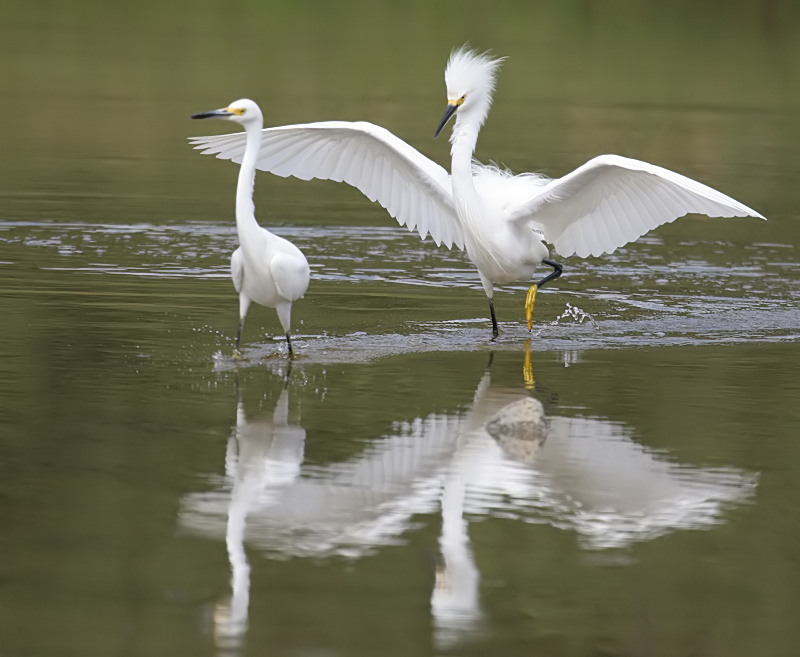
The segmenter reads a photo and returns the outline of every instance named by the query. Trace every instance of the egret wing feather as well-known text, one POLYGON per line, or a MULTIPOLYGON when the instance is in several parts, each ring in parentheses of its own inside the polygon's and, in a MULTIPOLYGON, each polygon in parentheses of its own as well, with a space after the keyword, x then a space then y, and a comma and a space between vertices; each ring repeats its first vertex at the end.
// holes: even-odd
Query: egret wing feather
MULTIPOLYGON (((446 170, 382 127, 366 122, 329 121, 267 128, 262 131, 262 145, 257 165, 259 169, 284 177, 292 176, 306 180, 318 178, 345 182, 355 187, 371 200, 379 203, 402 225, 413 231, 417 231, 423 239, 429 234, 437 245, 464 247, 464 233, 457 216, 453 202, 450 175, 446 170)), ((243 157, 246 137, 242 132, 228 135, 190 138, 190 143, 204 153, 241 163, 243 157)))
POLYGON ((231 260, 231 274, 234 287, 237 293, 241 293, 244 277, 244 259, 240 246, 232 253, 231 260))
POLYGON ((309 265, 301 253, 299 258, 296 254, 279 252, 272 257, 269 263, 269 269, 278 292, 282 297, 290 301, 295 301, 303 297, 308 287, 309 281, 309 265))
POLYGON ((750 216, 764 218, 761 214, 728 196, 701 183, 667 169, 641 161, 614 155, 602 155, 591 160, 566 176, 553 180, 534 190, 531 196, 508 213, 509 220, 526 223, 538 230, 560 255, 597 256, 609 253, 655 228, 689 213, 697 213, 717 217, 737 217, 750 216))
POLYGON ((528 173, 516 174, 493 163, 485 165, 473 160, 473 179, 477 193, 491 215, 497 217, 507 217, 533 197, 539 194, 546 185, 553 181, 549 177, 536 173, 528 173))

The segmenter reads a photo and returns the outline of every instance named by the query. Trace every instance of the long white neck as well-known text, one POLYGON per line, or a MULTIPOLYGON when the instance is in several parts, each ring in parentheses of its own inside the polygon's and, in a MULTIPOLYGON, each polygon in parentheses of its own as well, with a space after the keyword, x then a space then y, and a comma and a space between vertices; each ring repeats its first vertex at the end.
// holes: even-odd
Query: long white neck
POLYGON ((472 160, 477 141, 480 125, 466 116, 458 116, 451 137, 451 166, 453 193, 458 215, 467 227, 473 226, 473 231, 479 227, 472 225, 480 221, 482 205, 474 185, 472 167, 472 160))
POLYGON ((238 177, 236 197, 236 220, 240 243, 244 245, 248 241, 247 236, 255 231, 259 231, 260 227, 256 221, 254 211, 253 195, 256 167, 261 146, 261 131, 262 125, 258 123, 246 124, 246 146, 238 177))
POLYGON ((465 116, 457 116, 451 137, 451 165, 453 176, 457 175, 457 170, 461 175, 465 171, 469 173, 471 180, 472 166, 472 159, 476 146, 478 136, 480 129, 480 124, 465 116))

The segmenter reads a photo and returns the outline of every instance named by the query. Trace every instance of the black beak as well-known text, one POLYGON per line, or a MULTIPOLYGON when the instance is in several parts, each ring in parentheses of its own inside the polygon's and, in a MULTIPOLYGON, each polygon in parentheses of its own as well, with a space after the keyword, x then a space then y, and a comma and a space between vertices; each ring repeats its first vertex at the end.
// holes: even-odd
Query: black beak
POLYGON ((455 103, 448 103, 447 108, 437 128, 435 133, 434 138, 437 138, 442 130, 450 119, 455 113, 458 109, 459 105, 455 103))
POLYGON ((234 115, 226 108, 203 112, 191 115, 190 119, 198 119, 227 117, 234 115))

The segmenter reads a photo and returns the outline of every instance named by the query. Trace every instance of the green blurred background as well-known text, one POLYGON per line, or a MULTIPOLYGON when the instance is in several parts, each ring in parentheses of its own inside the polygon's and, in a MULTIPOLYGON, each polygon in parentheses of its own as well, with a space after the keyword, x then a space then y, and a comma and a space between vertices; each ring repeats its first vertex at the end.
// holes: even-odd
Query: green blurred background
MULTIPOLYGON (((616 423, 633 442, 677 467, 736 468, 759 479, 754 499, 727 510, 717 526, 677 530, 618 550, 588 551, 555 514, 526 522, 490 515, 471 518, 469 532, 481 579, 482 629, 478 637, 447 650, 434 645, 429 601, 441 519, 434 513, 417 517, 399 542, 362 559, 287 557, 247 548, 253 567, 249 634, 231 654, 318 654, 789 655, 800 642, 796 618, 800 614, 798 349, 800 278, 796 192, 800 157, 800 4, 786 0, 754 1, 350 2, 4 2, 0 9, 0 481, 0 655, 228 655, 213 635, 214 604, 230 592, 225 544, 181 530, 177 520, 183 498, 220 484, 239 384, 249 414, 270 412, 283 388, 282 359, 269 358, 233 372, 228 360, 237 304, 225 268, 235 241, 232 210, 236 168, 192 152, 185 139, 201 130, 224 132, 231 126, 192 123, 188 116, 248 95, 261 104, 268 125, 332 119, 372 121, 388 128, 440 163, 448 164, 448 143, 431 137, 445 103, 443 68, 450 50, 465 42, 507 57, 476 156, 558 176, 600 153, 612 152, 651 161, 702 180, 764 213, 769 222, 681 220, 613 258, 569 263, 572 277, 540 300, 544 323, 575 299, 601 321, 631 322, 617 349, 601 349, 574 326, 534 350, 535 391, 550 414, 616 423), (681 328, 697 313, 713 315, 724 306, 726 331, 681 328), (674 333, 674 346, 663 346, 645 331, 674 333)), ((318 276, 294 316, 307 359, 296 362, 289 385, 291 414, 307 431, 306 464, 321 467, 352 459, 417 417, 467 412, 488 360, 489 345, 459 324, 450 338, 441 338, 451 317, 484 328, 485 301, 468 262, 416 239, 377 231, 392 224, 381 209, 345 186, 258 177, 255 202, 260 221, 290 234, 306 250, 318 276), (336 240, 320 226, 357 237, 378 235, 373 248, 336 240)), ((511 339, 497 346, 492 385, 527 394, 521 379, 523 331, 509 327, 511 339)), ((255 310, 248 322, 248 343, 264 343, 277 329, 272 312, 255 310)), ((520 292, 498 298, 501 320, 518 321, 520 292)))

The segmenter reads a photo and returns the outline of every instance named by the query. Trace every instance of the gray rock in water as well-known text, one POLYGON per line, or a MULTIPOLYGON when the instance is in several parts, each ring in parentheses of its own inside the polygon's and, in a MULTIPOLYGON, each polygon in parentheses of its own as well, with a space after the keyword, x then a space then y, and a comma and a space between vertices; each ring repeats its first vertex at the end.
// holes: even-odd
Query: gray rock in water
POLYGON ((501 448, 514 458, 531 464, 546 438, 547 430, 543 406, 537 399, 526 397, 503 407, 488 420, 485 426, 486 430, 497 442, 501 448))

